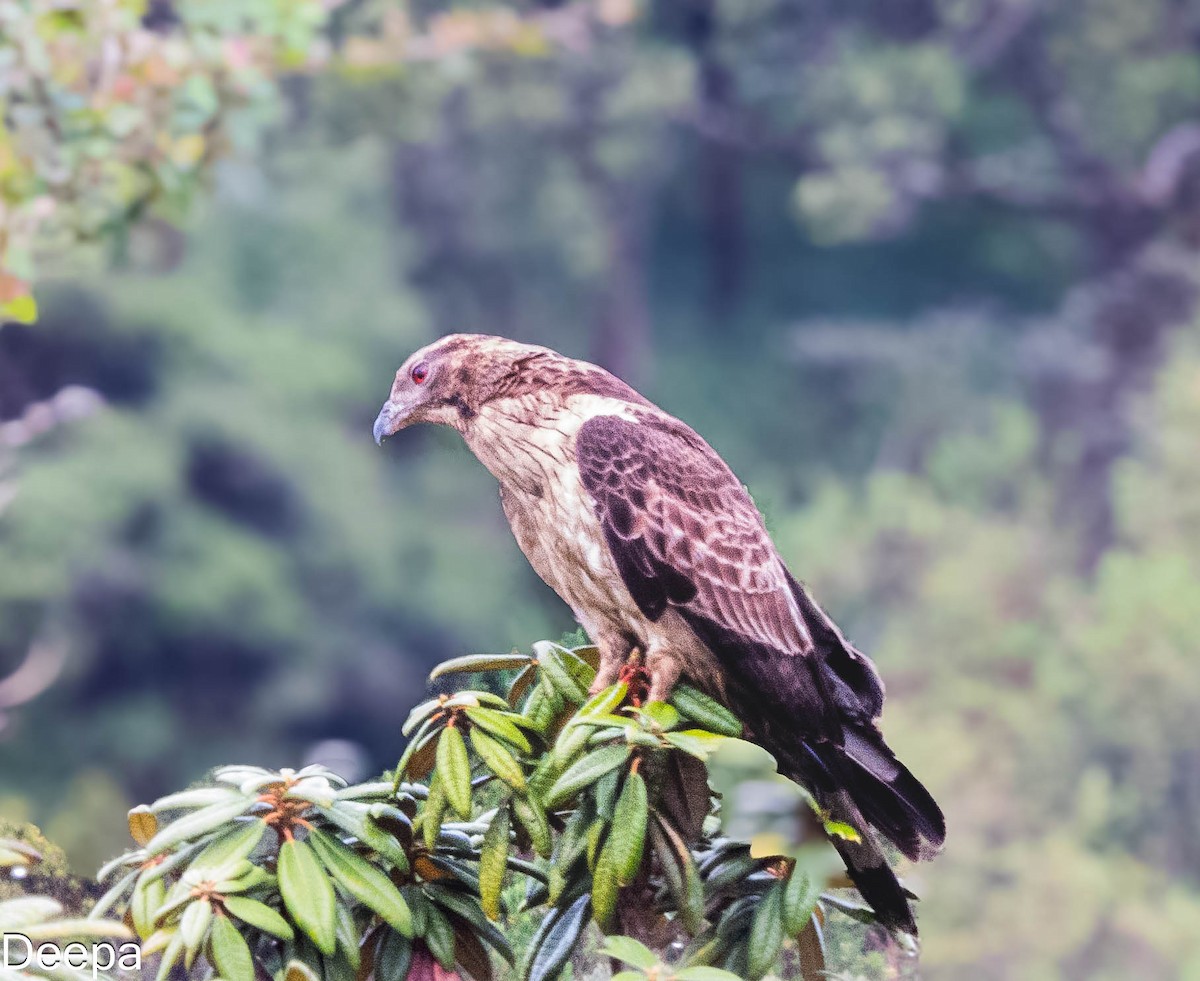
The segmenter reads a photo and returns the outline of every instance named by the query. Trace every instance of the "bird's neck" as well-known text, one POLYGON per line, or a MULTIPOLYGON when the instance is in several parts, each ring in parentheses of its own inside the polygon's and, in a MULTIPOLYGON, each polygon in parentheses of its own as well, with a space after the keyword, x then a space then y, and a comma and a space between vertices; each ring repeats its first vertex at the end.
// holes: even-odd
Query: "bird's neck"
POLYGON ((565 466, 574 465, 575 436, 584 422, 596 415, 627 415, 631 407, 619 400, 587 394, 575 394, 563 400, 543 392, 487 402, 462 430, 467 446, 505 488, 536 493, 565 466))

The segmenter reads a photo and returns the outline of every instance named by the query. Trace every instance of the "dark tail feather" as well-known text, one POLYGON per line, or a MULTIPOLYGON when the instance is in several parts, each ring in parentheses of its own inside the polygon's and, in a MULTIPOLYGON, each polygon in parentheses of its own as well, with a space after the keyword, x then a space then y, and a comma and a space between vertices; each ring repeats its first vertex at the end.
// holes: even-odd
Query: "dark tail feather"
POLYGON ((842 747, 824 746, 826 762, 865 819, 876 828, 906 856, 914 861, 931 857, 941 848, 945 837, 945 822, 942 812, 928 791, 893 754, 873 726, 858 726, 845 729, 842 747))
POLYGON ((915 939, 919 935, 909 901, 910 895, 901 884, 877 846, 865 837, 861 843, 853 843, 834 838, 833 842, 845 865, 850 878, 867 904, 872 908, 879 923, 890 930, 907 934, 915 939))

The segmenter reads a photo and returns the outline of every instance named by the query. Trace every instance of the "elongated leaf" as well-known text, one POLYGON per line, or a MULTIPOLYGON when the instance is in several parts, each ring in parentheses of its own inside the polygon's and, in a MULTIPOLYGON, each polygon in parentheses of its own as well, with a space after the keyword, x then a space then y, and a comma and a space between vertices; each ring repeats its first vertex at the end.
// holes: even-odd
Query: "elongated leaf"
POLYGON ((471 769, 465 742, 457 726, 447 726, 438 742, 436 760, 440 784, 451 807, 464 821, 470 817, 471 807, 471 769))
POLYGON ((155 929, 155 913, 162 905, 165 899, 166 891, 162 878, 151 878, 143 874, 136 884, 130 899, 130 915, 138 935, 144 939, 151 935, 155 929))
POLYGON ((781 911, 782 924, 786 936, 796 937, 807 927, 814 908, 821 894, 823 883, 802 862, 796 862, 783 888, 781 911))
POLYGON ((619 935, 606 937, 600 953, 646 971, 658 964, 658 956, 642 943, 634 938, 619 935))
POLYGON ((452 970, 455 962, 454 951, 455 946, 453 928, 448 918, 437 906, 431 903, 426 912, 426 921, 424 939, 430 951, 441 966, 448 971, 452 970))
POLYGON ((357 971, 361 962, 360 946, 361 940, 359 931, 350 906, 339 902, 335 909, 336 917, 335 932, 340 953, 352 971, 357 971))
POLYGON ((557 911, 546 918, 531 942, 530 949, 533 953, 526 975, 527 981, 548 981, 556 977, 576 947, 581 933, 590 915, 590 897, 586 894, 577 899, 564 911, 557 911))
POLYGON ((704 910, 703 885, 690 850, 674 828, 660 817, 654 825, 659 834, 655 836, 656 848, 670 890, 676 902, 678 914, 686 929, 693 935, 698 934, 702 926, 704 910))
POLYGON ((407 904, 397 887, 386 875, 337 839, 314 828, 308 839, 322 863, 344 889, 377 914, 396 931, 408 937, 413 935, 412 916, 407 904))
POLYGON ((681 713, 704 729, 722 735, 733 737, 741 737, 743 726, 736 716, 718 702, 694 688, 685 684, 677 684, 672 693, 670 701, 681 713))
POLYGON ((226 981, 255 981, 253 960, 249 946, 228 917, 224 915, 218 915, 213 922, 209 945, 209 957, 218 974, 226 981))
POLYGON ((593 917, 601 929, 606 929, 615 911, 619 889, 616 865, 610 836, 601 849, 595 864, 591 892, 593 917))
POLYGON ((755 913, 746 946, 747 960, 747 974, 752 981, 762 977, 770 970, 778 957, 784 934, 782 920, 782 883, 777 882, 767 891, 755 913))
POLYGON ((616 768, 625 764, 631 754, 631 748, 627 745, 602 747, 589 753, 571 765, 563 775, 557 779, 546 795, 547 806, 556 807, 567 801, 582 789, 616 768))
POLYGON ((427 850, 433 850, 440 831, 447 803, 440 772, 435 772, 429 786, 429 793, 423 810, 421 814, 421 824, 424 844, 427 850))
POLYGON ((557 651, 550 650, 539 656, 538 664, 544 678, 563 699, 581 706, 587 701, 586 688, 579 685, 563 663, 557 651))
MULTIPOLYGON (((673 976, 676 981, 741 981, 738 975, 726 970, 709 966, 698 965, 676 971, 673 976)), ((824 981, 820 977, 813 981, 824 981)), ((808 981, 807 976, 804 981, 808 981)))
POLYGON ((402 935, 390 930, 385 930, 376 954, 374 974, 376 981, 406 981, 409 976, 409 969, 412 959, 412 942, 402 935))
POLYGON ((474 896, 451 887, 438 883, 427 888, 428 893, 435 902, 454 913, 462 920, 469 924, 477 936, 489 943, 510 965, 514 960, 514 953, 503 933, 486 917, 474 896))
POLYGON ((679 725, 681 717, 677 709, 669 703, 658 701, 645 704, 638 713, 648 727, 653 729, 668 730, 672 729, 679 725))
POLYGON ((522 765, 504 744, 476 727, 472 727, 469 734, 472 746, 486 767, 508 786, 519 792, 525 791, 526 781, 522 765))
POLYGON ((698 729, 686 730, 666 733, 664 737, 670 744, 704 761, 720 746, 724 743, 727 737, 698 729))
POLYGON ((510 814, 507 806, 501 806, 497 811, 483 838, 480 850, 479 869, 481 906, 488 918, 494 921, 499 919, 501 914, 501 896, 510 845, 510 814))
POLYGON ((192 870, 221 868, 240 859, 248 858, 261 841, 267 826, 262 818, 254 818, 247 821, 240 821, 230 826, 230 830, 216 838, 199 852, 189 865, 192 870))
POLYGON ((491 709, 481 707, 466 709, 465 713, 472 724, 481 727, 490 734, 510 744, 524 753, 532 753, 532 747, 528 739, 518 726, 514 720, 526 721, 523 717, 491 709))
POLYGON ((155 855, 162 853, 178 843, 201 837, 232 821, 246 812, 252 802, 238 793, 231 798, 227 797, 219 802, 211 804, 172 822, 158 832, 145 846, 148 854, 155 855))
POLYGON ((175 793, 159 799, 150 806, 150 810, 156 814, 166 811, 199 808, 243 797, 236 787, 202 787, 175 793))
POLYGON ((578 711, 577 717, 596 715, 606 716, 614 712, 624 701, 628 694, 628 684, 624 682, 619 682, 604 689, 589 699, 578 711))
POLYGON ((177 930, 165 947, 156 976, 156 981, 167 981, 171 974, 183 951, 183 940, 177 930))
POLYGON ((185 967, 190 968, 195 958, 206 938, 213 919, 213 911, 210 902, 204 899, 196 899, 186 909, 180 921, 179 931, 184 943, 185 967))
POLYGON ((517 676, 510 687, 507 698, 509 705, 515 709, 520 706, 521 701, 537 678, 537 666, 530 662, 517 676))
POLYGON ((241 896, 225 896, 222 902, 229 913, 259 930, 283 940, 290 941, 294 938, 294 932, 290 924, 274 909, 259 901, 241 896))
POLYGON ((633 881, 641 867, 648 821, 648 801, 646 784, 640 773, 631 773, 627 777, 613 813, 612 825, 609 834, 614 866, 618 884, 624 886, 633 881))
POLYGON ((467 672, 472 673, 509 670, 528 665, 532 659, 526 654, 480 654, 462 656, 442 662, 432 671, 429 677, 431 681, 449 674, 467 672))
POLYGON ((538 803, 517 795, 512 798, 513 812, 528 835, 536 853, 543 858, 550 857, 553 846, 552 833, 544 811, 538 803))
POLYGON ((402 871, 408 869, 408 859, 403 847, 392 834, 382 828, 372 820, 370 812, 375 805, 364 805, 349 801, 339 801, 329 808, 318 808, 321 814, 333 824, 358 839, 373 851, 385 858, 402 871))
POLYGON ((322 954, 331 955, 336 948, 335 896, 331 882, 312 849, 305 841, 292 840, 284 842, 280 849, 277 870, 280 893, 288 912, 298 927, 310 937, 322 954))
POLYGON ((435 698, 415 706, 410 712, 402 728, 402 735, 409 736, 419 726, 428 720, 444 706, 440 699, 435 698))
POLYGON ((100 919, 123 897, 127 894, 139 875, 140 870, 135 868, 129 872, 105 892, 88 913, 88 919, 96 920, 100 919))

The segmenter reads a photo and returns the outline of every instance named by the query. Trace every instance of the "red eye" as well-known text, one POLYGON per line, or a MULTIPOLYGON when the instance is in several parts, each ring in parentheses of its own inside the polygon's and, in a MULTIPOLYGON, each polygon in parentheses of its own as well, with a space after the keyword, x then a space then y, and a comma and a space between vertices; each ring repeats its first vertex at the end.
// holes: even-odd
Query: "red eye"
POLYGON ((424 383, 428 376, 428 366, 424 362, 413 367, 410 373, 410 376, 413 382, 419 385, 424 383))

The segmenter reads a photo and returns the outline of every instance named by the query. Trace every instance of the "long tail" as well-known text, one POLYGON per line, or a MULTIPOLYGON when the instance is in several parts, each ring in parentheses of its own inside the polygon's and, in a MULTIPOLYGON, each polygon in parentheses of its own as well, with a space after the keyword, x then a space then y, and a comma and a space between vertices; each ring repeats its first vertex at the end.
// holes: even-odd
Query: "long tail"
POLYGON ((848 824, 860 832, 860 842, 833 839, 852 880, 884 926, 916 936, 917 932, 907 893, 891 870, 875 833, 894 844, 906 857, 915 861, 931 857, 939 851, 945 839, 945 820, 934 798, 887 746, 876 724, 883 702, 883 685, 870 660, 850 644, 799 583, 793 580, 793 591, 817 649, 808 658, 783 658, 743 646, 740 652, 742 667, 761 677, 772 677, 777 690, 807 693, 816 718, 799 720, 794 699, 763 698, 763 689, 746 690, 734 683, 729 696, 746 704, 737 706, 756 740, 776 757, 781 773, 807 787, 834 819, 848 824))

